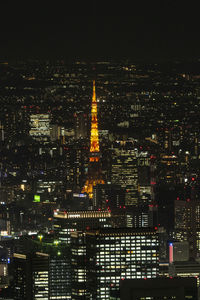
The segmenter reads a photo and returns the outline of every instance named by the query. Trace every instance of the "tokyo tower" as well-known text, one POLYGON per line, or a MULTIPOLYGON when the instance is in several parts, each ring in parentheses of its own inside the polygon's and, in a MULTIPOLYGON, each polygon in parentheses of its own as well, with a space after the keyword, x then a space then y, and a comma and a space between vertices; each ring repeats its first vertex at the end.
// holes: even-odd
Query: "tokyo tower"
POLYGON ((82 190, 82 193, 86 193, 88 194, 90 199, 94 198, 93 197, 93 187, 98 184, 104 184, 104 180, 103 180, 101 175, 100 158, 99 136, 98 129, 97 107, 96 94, 95 81, 93 81, 93 94, 91 108, 91 122, 90 143, 90 153, 89 157, 88 176, 84 186, 82 190))

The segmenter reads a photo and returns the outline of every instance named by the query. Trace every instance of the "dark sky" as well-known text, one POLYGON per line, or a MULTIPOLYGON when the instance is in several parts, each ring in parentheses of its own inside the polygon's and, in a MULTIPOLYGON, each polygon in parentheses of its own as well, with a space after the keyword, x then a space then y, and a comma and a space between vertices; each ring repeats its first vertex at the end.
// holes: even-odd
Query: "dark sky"
POLYGON ((177 0, 171 1, 164 0, 156 1, 133 1, 114 1, 110 0, 104 1, 86 1, 81 0, 69 1, 44 1, 39 2, 25 1, 26 5, 21 1, 7 1, 5 6, 0 9, 1 13, 0 20, 0 38, 1 42, 0 51, 0 60, 7 58, 74 58, 78 57, 87 58, 112 58, 152 59, 179 58, 193 58, 200 57, 200 41, 199 32, 200 26, 199 15, 199 11, 196 6, 198 1, 181 1, 177 0))

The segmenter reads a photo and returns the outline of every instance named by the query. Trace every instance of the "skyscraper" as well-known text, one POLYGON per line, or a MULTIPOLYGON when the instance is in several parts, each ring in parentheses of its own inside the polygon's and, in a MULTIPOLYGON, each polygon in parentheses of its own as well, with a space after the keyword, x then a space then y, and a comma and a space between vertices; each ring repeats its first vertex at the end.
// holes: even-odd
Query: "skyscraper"
POLYGON ((111 180, 112 184, 117 184, 126 190, 125 201, 125 205, 132 206, 138 206, 138 172, 136 152, 133 143, 128 142, 124 141, 120 141, 114 145, 113 150, 112 162, 111 173, 111 180))
POLYGON ((49 299, 51 300, 55 299, 59 300, 64 299, 71 299, 71 265, 70 250, 68 246, 61 243, 61 245, 58 240, 54 240, 54 249, 51 251, 49 261, 49 299))
POLYGON ((82 138, 86 138, 87 136, 87 116, 83 111, 79 111, 77 112, 76 112, 74 116, 75 118, 75 133, 76 139, 82 138))
POLYGON ((140 279, 153 278, 157 277, 159 268, 158 265, 158 234, 156 230, 147 228, 145 229, 141 228, 137 229, 127 228, 102 228, 102 229, 85 232, 75 232, 71 234, 72 242, 72 299, 110 299, 110 294, 112 287, 119 291, 119 284, 121 279, 140 279))
POLYGON ((70 234, 75 231, 85 230, 89 230, 101 228, 112 227, 110 228, 116 227, 125 226, 123 216, 122 214, 121 216, 113 214, 109 211, 92 211, 94 210, 88 211, 71 211, 69 212, 65 211, 57 210, 54 211, 54 231, 58 238, 60 240, 65 243, 69 244, 71 243, 70 234))
POLYGON ((98 209, 102 209, 115 210, 120 208, 124 208, 125 210, 125 189, 121 188, 119 185, 107 184, 99 184, 94 187, 93 206, 94 208, 98 209))
POLYGON ((29 135, 38 141, 48 141, 50 138, 50 115, 48 114, 33 114, 31 115, 30 116, 30 127, 29 135))
POLYGON ((90 152, 88 170, 88 174, 86 182, 83 188, 82 193, 86 193, 88 194, 90 199, 94 198, 93 197, 93 187, 97 184, 104 184, 104 180, 103 180, 101 175, 100 158, 100 154, 99 137, 98 128, 97 107, 96 92, 95 85, 95 81, 93 81, 93 95, 92 99, 91 116, 91 123, 90 144, 90 152))
POLYGON ((24 300, 34 300, 38 299, 49 300, 49 254, 36 252, 35 255, 14 253, 14 289, 15 299, 24 300))

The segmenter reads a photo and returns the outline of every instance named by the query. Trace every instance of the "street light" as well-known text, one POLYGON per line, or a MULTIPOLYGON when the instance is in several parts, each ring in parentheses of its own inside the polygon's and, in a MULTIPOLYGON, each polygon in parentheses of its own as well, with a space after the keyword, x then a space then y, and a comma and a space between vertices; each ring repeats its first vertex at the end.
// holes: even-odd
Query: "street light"
POLYGON ((43 235, 40 234, 38 237, 40 241, 41 242, 43 238, 43 235))
POLYGON ((57 246, 59 246, 57 245, 61 242, 58 240, 54 240, 53 244, 57 246))

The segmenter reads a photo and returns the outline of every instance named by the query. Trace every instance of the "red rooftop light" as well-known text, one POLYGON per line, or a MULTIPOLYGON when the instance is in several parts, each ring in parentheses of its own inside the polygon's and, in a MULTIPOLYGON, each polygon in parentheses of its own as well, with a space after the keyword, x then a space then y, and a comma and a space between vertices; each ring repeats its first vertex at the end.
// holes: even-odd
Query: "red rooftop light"
POLYGON ((150 159, 155 159, 157 157, 153 155, 152 156, 151 154, 150 159))
POLYGON ((151 185, 155 185, 157 183, 155 181, 151 181, 151 185))

